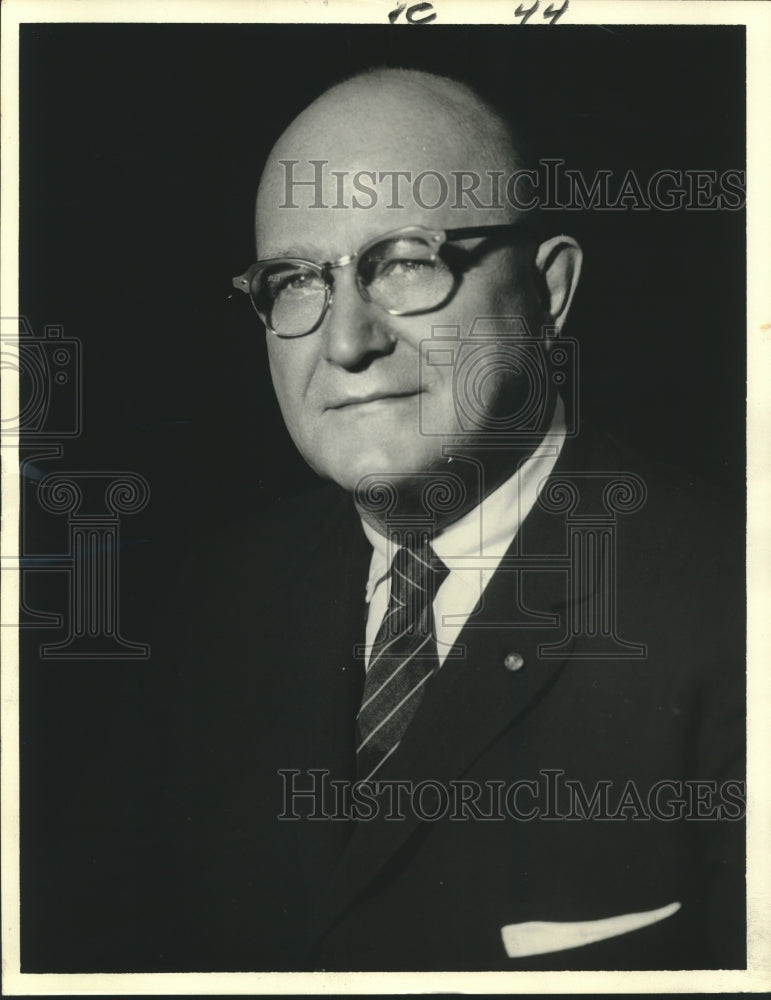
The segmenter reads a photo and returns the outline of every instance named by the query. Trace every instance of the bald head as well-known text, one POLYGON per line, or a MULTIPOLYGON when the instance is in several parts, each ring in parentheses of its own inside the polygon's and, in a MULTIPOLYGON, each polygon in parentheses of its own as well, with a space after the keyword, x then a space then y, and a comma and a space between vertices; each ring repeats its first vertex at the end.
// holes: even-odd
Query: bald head
POLYGON ((518 212, 503 202, 489 209, 488 218, 480 218, 479 205, 491 203, 490 188, 483 183, 476 197, 457 198, 457 179, 461 174, 490 180, 491 170, 508 176, 523 166, 515 133, 502 116, 465 84, 423 71, 385 68, 362 73, 330 88, 302 112, 283 133, 270 154, 258 192, 257 222, 260 257, 285 249, 265 244, 261 223, 277 207, 288 205, 323 207, 385 208, 392 216, 408 198, 413 180, 423 174, 418 191, 418 210, 429 205, 423 224, 450 226, 514 221, 518 212), (323 195, 319 198, 317 188, 302 183, 311 179, 324 183, 323 195), (446 192, 439 174, 447 180, 446 192))
POLYGON ((493 107, 483 100, 468 86, 452 79, 417 70, 382 68, 356 75, 330 88, 304 110, 287 129, 273 152, 285 151, 298 141, 344 140, 347 146, 369 152, 376 146, 386 147, 390 153, 406 155, 414 146, 423 151, 449 152, 460 162, 513 169, 521 165, 515 147, 517 140, 510 126, 493 107))

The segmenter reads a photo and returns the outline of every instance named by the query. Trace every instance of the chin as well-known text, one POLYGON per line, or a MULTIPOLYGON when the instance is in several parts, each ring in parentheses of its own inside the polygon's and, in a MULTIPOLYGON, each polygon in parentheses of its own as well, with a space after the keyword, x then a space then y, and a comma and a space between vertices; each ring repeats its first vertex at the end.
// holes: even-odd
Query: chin
POLYGON ((425 483, 424 477, 436 466, 437 458, 436 454, 426 455, 417 452, 412 453, 407 449, 394 445, 393 447, 375 446, 365 448, 353 446, 344 454, 337 454, 326 463, 310 463, 320 475, 333 480, 345 489, 352 492, 372 479, 381 479, 396 486, 402 485, 406 487, 415 482, 425 483))

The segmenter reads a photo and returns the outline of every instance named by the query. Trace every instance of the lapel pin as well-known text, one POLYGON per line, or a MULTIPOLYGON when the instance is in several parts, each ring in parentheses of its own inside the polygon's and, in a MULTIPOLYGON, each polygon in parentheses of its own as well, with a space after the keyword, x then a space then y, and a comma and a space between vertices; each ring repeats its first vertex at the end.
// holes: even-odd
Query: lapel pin
POLYGON ((509 652, 504 659, 504 665, 507 670, 513 672, 520 670, 524 665, 524 659, 518 652, 509 652))

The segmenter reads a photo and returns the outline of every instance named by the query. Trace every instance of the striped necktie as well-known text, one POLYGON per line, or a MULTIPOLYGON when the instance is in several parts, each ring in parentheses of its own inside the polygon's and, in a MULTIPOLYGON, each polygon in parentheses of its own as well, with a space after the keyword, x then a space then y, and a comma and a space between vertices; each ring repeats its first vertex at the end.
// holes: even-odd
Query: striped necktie
POLYGON ((433 600, 448 571, 431 547, 427 535, 416 541, 411 537, 397 552, 391 565, 389 605, 374 642, 365 681, 361 707, 357 717, 357 774, 360 780, 370 780, 396 749, 421 699, 429 678, 439 667, 434 627, 433 600))

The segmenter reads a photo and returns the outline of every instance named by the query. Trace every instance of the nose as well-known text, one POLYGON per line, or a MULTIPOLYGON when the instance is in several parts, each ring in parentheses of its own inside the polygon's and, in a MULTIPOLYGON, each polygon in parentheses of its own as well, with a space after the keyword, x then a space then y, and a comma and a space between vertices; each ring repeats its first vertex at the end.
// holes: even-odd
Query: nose
POLYGON ((394 349, 396 338, 389 329, 387 315, 372 303, 363 299, 357 287, 353 268, 344 268, 336 272, 332 301, 320 331, 323 339, 325 357, 332 364, 351 371, 363 370, 378 357, 390 354, 394 349))

